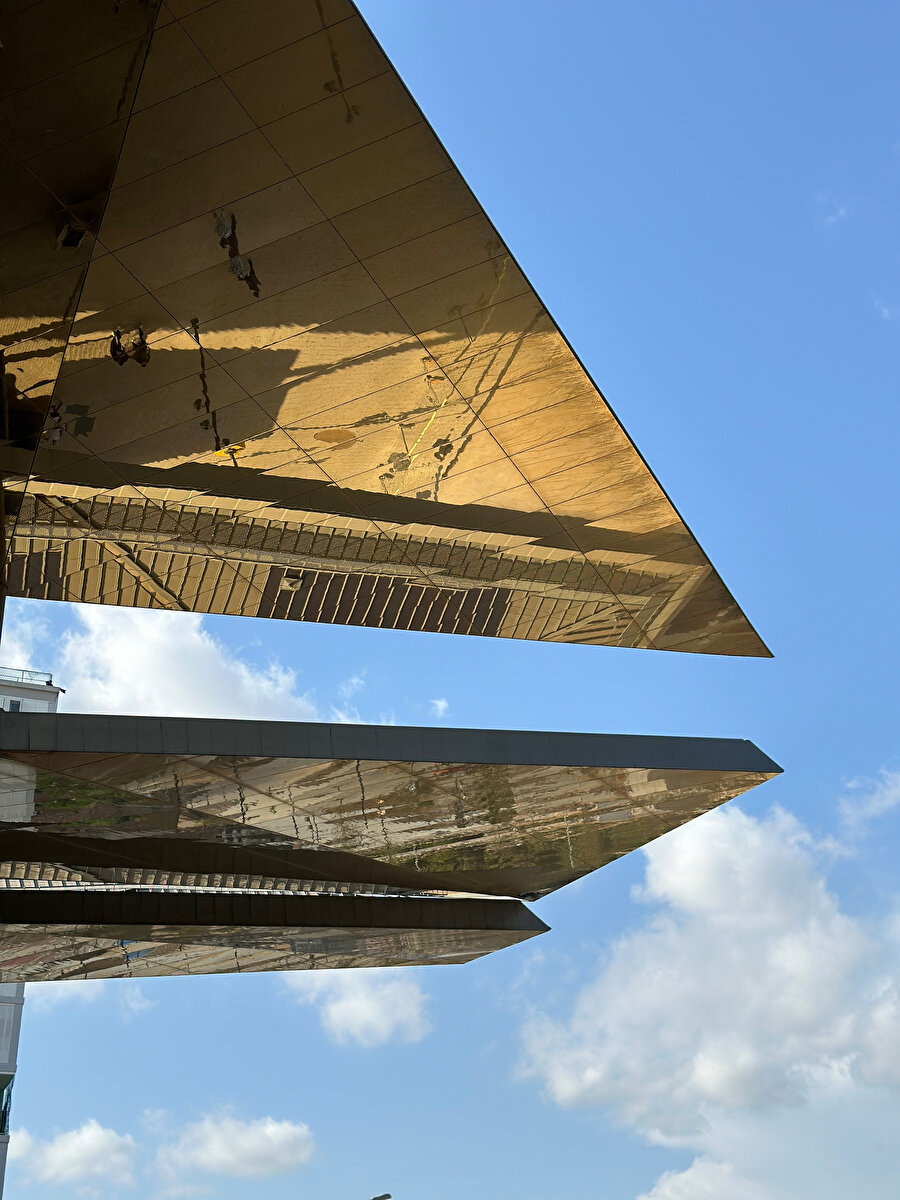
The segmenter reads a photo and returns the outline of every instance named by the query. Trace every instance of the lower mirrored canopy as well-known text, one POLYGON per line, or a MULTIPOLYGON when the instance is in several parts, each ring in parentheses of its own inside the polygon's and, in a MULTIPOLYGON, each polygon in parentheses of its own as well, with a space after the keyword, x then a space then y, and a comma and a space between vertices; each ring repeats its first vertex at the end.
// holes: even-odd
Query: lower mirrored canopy
POLYGON ((17 981, 464 962, 544 932, 547 927, 523 905, 561 887, 772 777, 781 770, 750 741, 114 716, 0 714, 0 981, 17 981))

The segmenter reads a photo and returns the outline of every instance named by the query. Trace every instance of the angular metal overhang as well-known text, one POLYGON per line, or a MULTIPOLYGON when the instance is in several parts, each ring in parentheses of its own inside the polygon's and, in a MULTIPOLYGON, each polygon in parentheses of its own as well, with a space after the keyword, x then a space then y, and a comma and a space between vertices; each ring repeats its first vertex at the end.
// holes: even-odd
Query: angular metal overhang
POLYGON ((738 655, 767 655, 766 649, 546 310, 350 0, 181 0, 171 3, 43 0, 6 6, 0 132, 7 182, 0 214, 0 328, 5 354, 0 469, 4 487, 11 595, 422 630, 738 655))
POLYGON ((776 775, 780 769, 750 742, 732 740, 46 714, 4 714, 0 716, 0 981, 463 962, 543 932, 547 927, 522 904, 565 885, 776 775))

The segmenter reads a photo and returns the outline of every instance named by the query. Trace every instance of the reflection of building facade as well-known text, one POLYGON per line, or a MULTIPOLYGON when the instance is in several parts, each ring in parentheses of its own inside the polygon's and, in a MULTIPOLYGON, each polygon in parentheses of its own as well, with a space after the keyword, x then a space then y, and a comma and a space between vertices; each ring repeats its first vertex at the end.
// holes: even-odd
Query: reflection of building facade
MULTIPOLYGON (((424 631, 753 656, 769 653, 528 282, 350 0, 221 0, 182 6, 85 0, 78 4, 14 6, 3 31, 10 204, 0 213, 1 469, 5 586, 13 596, 424 631)), ((545 931, 523 902, 536 899, 769 778, 778 768, 748 742, 84 717, 26 711, 0 713, 0 981, 465 961, 545 931)))
MULTIPOLYGON (((0 983, 0 1199, 2 1197, 9 1138, 10 1114, 24 996, 24 983, 0 983)), ((0 712, 44 713, 56 711, 60 689, 53 686, 51 675, 38 672, 0 667, 0 712)), ((6 774, 5 786, 0 793, 0 820, 11 823, 27 823, 34 815, 35 770, 23 764, 6 774)), ((8 871, 4 871, 0 883, 0 888, 16 886, 8 871)))

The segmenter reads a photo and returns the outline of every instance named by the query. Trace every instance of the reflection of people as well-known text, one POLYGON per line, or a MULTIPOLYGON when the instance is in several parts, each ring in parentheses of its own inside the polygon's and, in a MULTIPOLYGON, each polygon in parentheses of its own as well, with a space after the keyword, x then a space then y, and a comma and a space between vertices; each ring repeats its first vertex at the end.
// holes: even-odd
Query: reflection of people
POLYGON ((249 271, 244 281, 247 283, 248 287, 255 298, 259 298, 261 284, 254 268, 252 259, 248 259, 249 271))
POLYGON ((132 358, 143 367, 149 364, 150 356, 150 352, 143 329, 139 326, 137 335, 132 343, 132 358))
POLYGON ((230 257, 229 268, 230 272, 235 275, 237 279, 244 281, 248 279, 250 273, 248 269, 240 255, 236 254, 230 257))
POLYGON ((214 226, 215 232, 219 239, 219 243, 222 248, 228 248, 230 241, 234 234, 234 219, 233 214, 230 220, 225 216, 224 210, 220 210, 216 213, 214 226))
POLYGON ((59 403, 55 402, 50 408, 48 413, 47 426, 44 432, 43 436, 48 442, 51 447, 56 446, 60 439, 63 426, 61 409, 59 403))
POLYGON ((230 255, 229 270, 239 280, 246 283, 254 297, 258 299, 261 284, 253 266, 252 259, 248 259, 246 264, 239 254, 234 253, 230 255))
POLYGON ((110 355, 117 364, 121 366, 128 360, 128 353, 121 339, 121 331, 117 328, 113 334, 110 341, 109 351, 110 355))

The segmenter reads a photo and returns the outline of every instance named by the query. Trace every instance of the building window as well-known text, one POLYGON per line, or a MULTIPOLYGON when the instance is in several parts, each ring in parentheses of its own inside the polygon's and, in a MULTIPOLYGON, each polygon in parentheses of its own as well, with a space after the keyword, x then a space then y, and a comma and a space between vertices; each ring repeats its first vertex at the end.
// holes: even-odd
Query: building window
POLYGON ((0 1134, 8 1135, 9 1131, 9 1121, 14 1077, 9 1075, 0 1075, 0 1134))
POLYGON ((21 701, 17 699, 11 699, 9 702, 9 712, 19 712, 21 709, 21 701))

